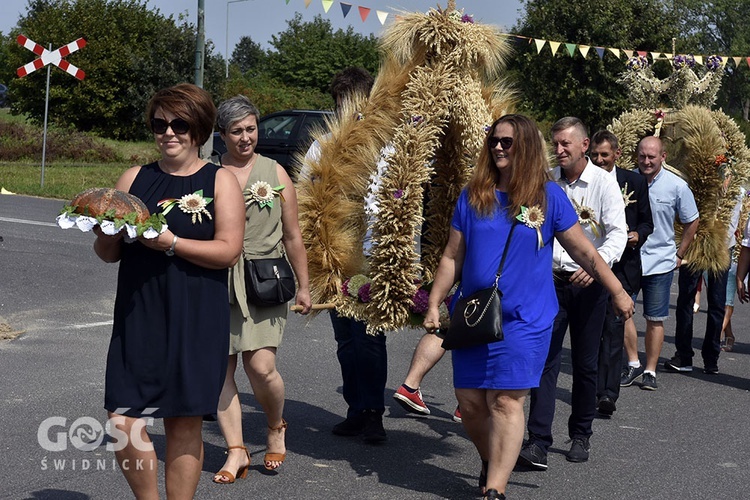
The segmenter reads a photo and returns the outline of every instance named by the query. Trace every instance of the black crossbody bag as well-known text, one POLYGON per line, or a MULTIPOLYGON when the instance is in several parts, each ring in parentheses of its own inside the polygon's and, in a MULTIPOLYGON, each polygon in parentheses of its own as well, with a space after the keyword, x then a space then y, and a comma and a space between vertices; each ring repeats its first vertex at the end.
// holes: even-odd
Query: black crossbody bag
POLYGON ((498 288, 499 281, 507 254, 511 238, 518 221, 514 221, 508 236, 496 275, 493 286, 478 291, 467 297, 460 296, 451 316, 449 328, 442 343, 442 347, 447 350, 465 348, 500 341, 504 338, 502 323, 502 293, 498 288))

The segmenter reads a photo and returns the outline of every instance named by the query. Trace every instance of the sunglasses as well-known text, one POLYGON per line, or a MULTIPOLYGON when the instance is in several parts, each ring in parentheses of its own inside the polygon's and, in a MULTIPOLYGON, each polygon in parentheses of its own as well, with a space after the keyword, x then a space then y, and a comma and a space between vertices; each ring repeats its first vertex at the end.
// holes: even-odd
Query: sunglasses
POLYGON ((488 145, 490 149, 495 149, 499 143, 502 147, 502 149, 506 150, 511 148, 513 144, 513 137, 503 137, 499 138, 495 137, 490 137, 488 140, 488 145))
POLYGON ((175 134, 184 134, 188 133, 190 126, 188 122, 178 117, 170 122, 160 118, 152 118, 150 123, 152 131, 157 134, 165 134, 167 130, 170 127, 175 134))

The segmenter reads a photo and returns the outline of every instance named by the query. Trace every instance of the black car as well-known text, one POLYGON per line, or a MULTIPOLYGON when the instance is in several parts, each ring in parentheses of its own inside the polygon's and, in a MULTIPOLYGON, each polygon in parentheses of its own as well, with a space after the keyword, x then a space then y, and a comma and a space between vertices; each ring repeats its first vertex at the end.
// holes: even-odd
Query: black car
MULTIPOLYGON (((287 110, 269 114, 261 118, 258 127, 258 143, 255 149, 258 153, 275 160, 289 172, 293 166, 294 159, 297 152, 305 152, 309 147, 312 141, 311 130, 318 127, 325 128, 327 116, 332 116, 332 111, 308 110, 287 110)), ((226 146, 219 133, 215 131, 213 148, 214 154, 222 154, 227 151, 226 146)))

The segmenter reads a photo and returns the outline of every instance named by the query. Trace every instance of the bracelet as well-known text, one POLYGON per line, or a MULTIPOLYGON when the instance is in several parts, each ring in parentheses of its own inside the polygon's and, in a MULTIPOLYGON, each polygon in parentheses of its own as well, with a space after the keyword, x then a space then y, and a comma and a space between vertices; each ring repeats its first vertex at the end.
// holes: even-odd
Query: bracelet
POLYGON ((684 257, 682 256, 678 253, 676 255, 678 259, 683 260, 684 260, 684 257))
POLYGON ((165 254, 170 257, 175 255, 175 246, 179 238, 176 234, 175 236, 174 234, 172 243, 169 249, 165 251, 165 254))

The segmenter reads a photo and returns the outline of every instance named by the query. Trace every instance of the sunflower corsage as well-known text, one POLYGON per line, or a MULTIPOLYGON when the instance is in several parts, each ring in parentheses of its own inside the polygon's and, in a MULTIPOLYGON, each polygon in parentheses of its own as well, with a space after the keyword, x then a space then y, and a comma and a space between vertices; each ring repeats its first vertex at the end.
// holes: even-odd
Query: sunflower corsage
POLYGON ((253 203, 258 203, 260 209, 262 209, 266 207, 273 208, 274 198, 275 196, 279 196, 282 201, 285 201, 281 191, 286 187, 283 185, 272 187, 268 182, 262 181, 256 181, 250 188, 244 190, 243 194, 245 198, 245 203, 248 207, 253 203))
POLYGON ((536 230, 538 242, 538 249, 540 249, 544 246, 541 228, 545 220, 544 213, 538 205, 530 207, 521 206, 521 213, 515 217, 517 220, 523 223, 528 227, 536 230))
POLYGON ((170 212, 175 205, 179 207, 182 212, 186 214, 192 214, 192 223, 195 224, 196 220, 201 223, 203 222, 202 216, 206 215, 210 221, 212 217, 206 206, 213 201, 213 198, 204 198, 202 189, 191 194, 187 194, 178 199, 174 198, 161 200, 157 204, 162 210, 163 216, 170 212))
POLYGON ((599 225, 595 218, 595 213, 592 208, 584 205, 582 199, 580 203, 573 199, 572 201, 577 214, 578 214, 579 224, 589 227, 596 238, 600 237, 599 225))

